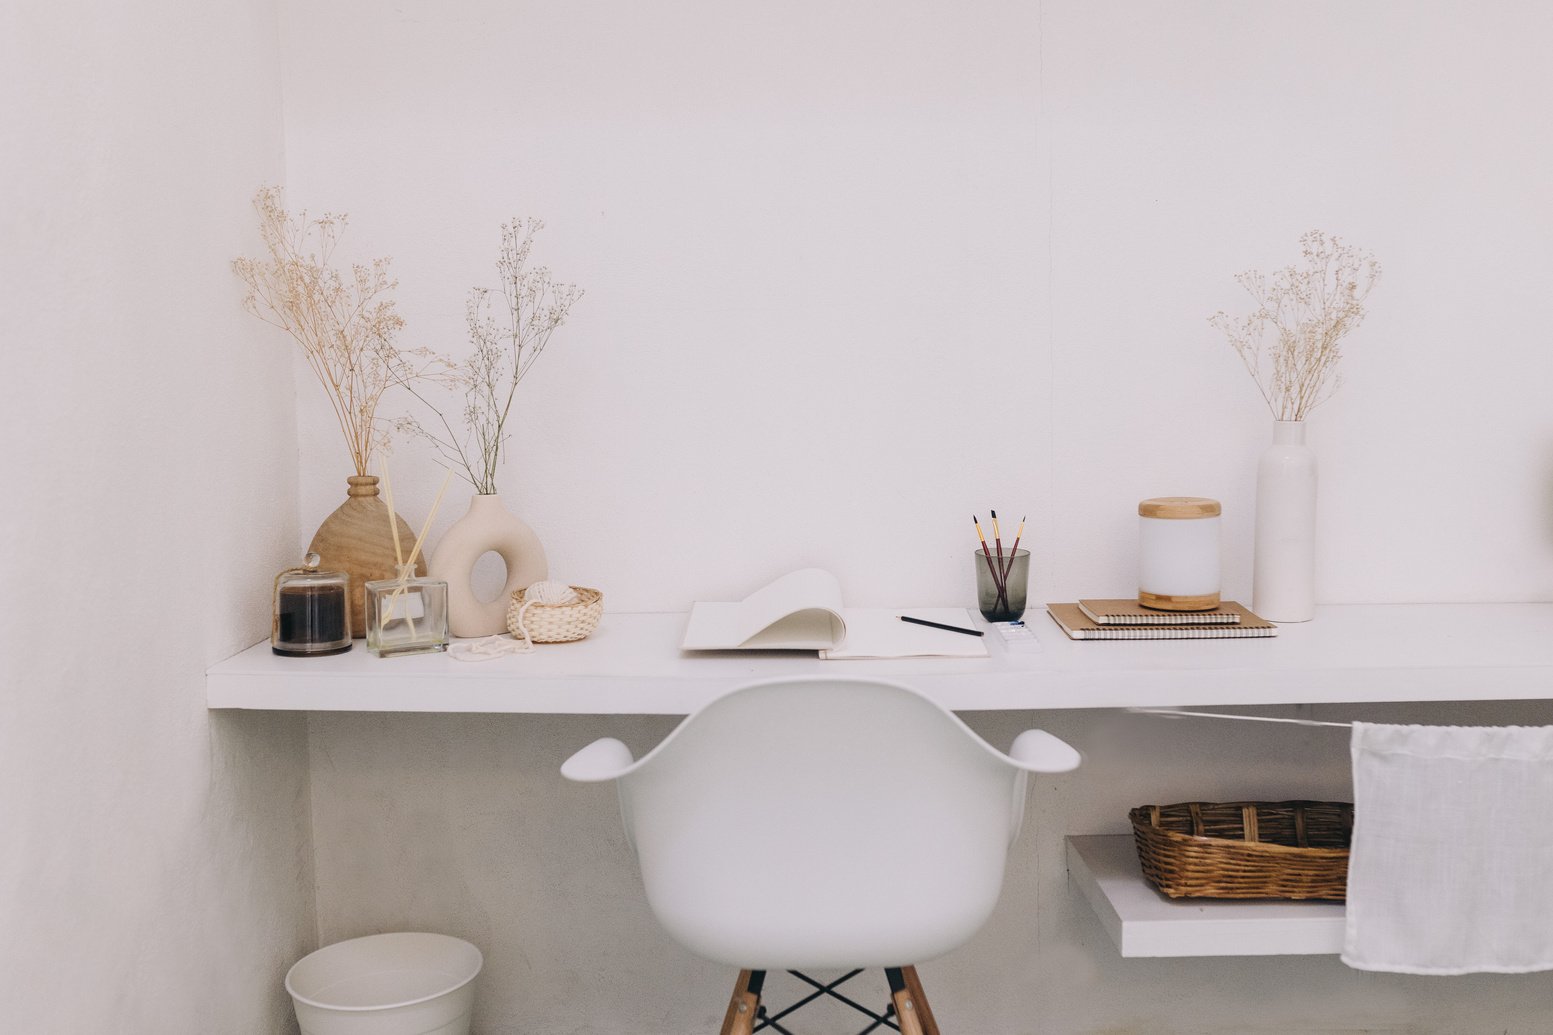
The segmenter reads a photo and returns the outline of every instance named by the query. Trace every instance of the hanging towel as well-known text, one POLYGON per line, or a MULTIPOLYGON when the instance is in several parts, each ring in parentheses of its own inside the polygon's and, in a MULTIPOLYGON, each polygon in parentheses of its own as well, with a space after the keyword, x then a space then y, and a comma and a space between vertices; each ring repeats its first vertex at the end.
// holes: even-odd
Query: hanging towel
POLYGON ((1355 824, 1349 868, 1343 962, 1356 969, 1416 974, 1452 975, 1476 972, 1523 973, 1553 968, 1553 727, 1432 727, 1354 723, 1351 746, 1354 780, 1355 824))

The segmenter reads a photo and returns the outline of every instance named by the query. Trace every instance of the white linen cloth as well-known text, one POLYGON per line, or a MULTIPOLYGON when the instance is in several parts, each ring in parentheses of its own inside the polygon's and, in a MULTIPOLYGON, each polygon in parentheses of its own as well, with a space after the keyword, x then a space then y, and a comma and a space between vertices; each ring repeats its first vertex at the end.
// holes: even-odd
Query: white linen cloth
POLYGON ((1355 825, 1349 866, 1343 962, 1356 969, 1430 975, 1452 975, 1477 972, 1522 973, 1553 968, 1553 727, 1435 727, 1354 723, 1351 745, 1354 781, 1355 825))

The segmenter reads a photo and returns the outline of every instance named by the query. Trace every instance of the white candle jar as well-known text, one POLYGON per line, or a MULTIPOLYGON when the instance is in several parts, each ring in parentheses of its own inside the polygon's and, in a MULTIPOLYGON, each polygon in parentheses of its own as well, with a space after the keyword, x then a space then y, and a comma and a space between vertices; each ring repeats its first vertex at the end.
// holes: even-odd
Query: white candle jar
POLYGON ((1172 611, 1210 611, 1220 604, 1220 557, 1219 534, 1221 506, 1217 500, 1197 497, 1159 497, 1139 502, 1140 548, 1139 603, 1150 608, 1172 611))

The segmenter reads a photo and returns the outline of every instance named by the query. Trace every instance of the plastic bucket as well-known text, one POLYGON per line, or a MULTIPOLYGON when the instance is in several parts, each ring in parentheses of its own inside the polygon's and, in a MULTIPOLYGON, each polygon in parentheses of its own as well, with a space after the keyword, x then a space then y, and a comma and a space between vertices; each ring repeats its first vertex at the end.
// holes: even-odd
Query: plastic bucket
POLYGON ((454 937, 428 933, 387 933, 343 941, 317 950, 296 963, 285 976, 285 987, 292 998, 302 1035, 468 1035, 473 1003, 473 981, 482 968, 483 958, 477 947, 454 937))

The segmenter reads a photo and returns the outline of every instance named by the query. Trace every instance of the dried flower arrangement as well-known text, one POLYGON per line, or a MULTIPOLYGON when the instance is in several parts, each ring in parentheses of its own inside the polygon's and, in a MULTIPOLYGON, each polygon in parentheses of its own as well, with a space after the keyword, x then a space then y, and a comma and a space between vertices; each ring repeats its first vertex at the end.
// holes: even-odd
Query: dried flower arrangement
POLYGON ((427 428, 411 415, 399 419, 395 426, 402 432, 423 438, 433 445, 445 466, 457 471, 483 496, 497 493, 496 472, 509 433, 505 430, 517 387, 583 292, 579 287, 554 283, 548 267, 528 267, 534 236, 545 226, 541 220, 518 218, 502 225, 502 242, 496 266, 501 281, 498 289, 474 287, 466 304, 466 320, 473 353, 462 362, 446 356, 439 359, 442 369, 435 379, 463 391, 466 432, 458 435, 443 412, 411 384, 405 385, 437 418, 441 432, 427 428), (498 291, 502 313, 494 313, 498 291))
POLYGON ((382 257, 344 272, 332 265, 334 251, 347 226, 347 216, 327 213, 311 220, 306 213, 288 214, 277 187, 263 187, 254 198, 266 257, 234 259, 233 270, 249 289, 242 303, 250 313, 288 333, 301 347, 305 359, 325 389, 347 442, 357 474, 365 477, 373 450, 383 444, 374 419, 382 395, 391 384, 409 382, 423 373, 412 366, 412 357, 428 357, 426 350, 400 350, 394 341, 403 324, 391 295, 397 284, 389 272, 390 260, 382 257))
POLYGON ((1359 325, 1366 315, 1365 300, 1382 272, 1373 256, 1320 231, 1309 231, 1300 238, 1304 267, 1289 266, 1268 277, 1253 269, 1235 277, 1257 305, 1252 314, 1238 320, 1221 311, 1210 319, 1211 325, 1223 331, 1258 386, 1277 421, 1301 421, 1340 386, 1341 340, 1359 325))

